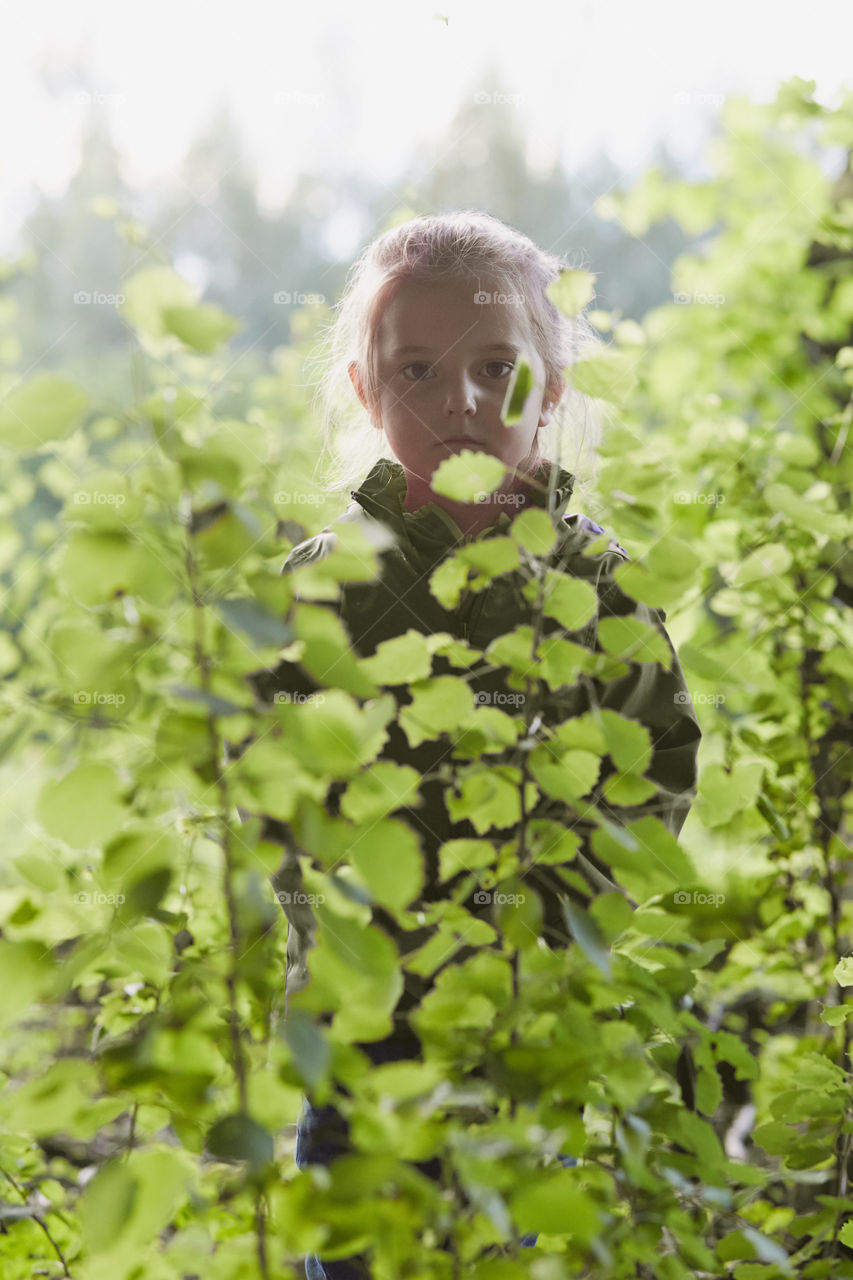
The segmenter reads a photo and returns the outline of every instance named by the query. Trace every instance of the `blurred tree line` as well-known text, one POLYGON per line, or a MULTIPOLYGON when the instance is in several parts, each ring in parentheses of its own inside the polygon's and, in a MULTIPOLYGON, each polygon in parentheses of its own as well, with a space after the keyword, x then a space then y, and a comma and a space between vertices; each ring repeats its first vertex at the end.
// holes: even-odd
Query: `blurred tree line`
MULTIPOLYGON (((667 218, 639 238, 595 213, 596 199, 630 184, 630 176, 604 154, 569 173, 557 162, 544 174, 530 166, 528 139, 514 107, 494 100, 507 89, 492 69, 477 80, 493 101, 487 106, 468 93, 444 135, 429 152, 414 148, 410 164, 392 187, 356 172, 302 172, 282 210, 269 213, 259 201, 257 179, 238 127, 227 105, 220 106, 190 147, 172 184, 156 193, 131 190, 122 174, 122 156, 112 137, 106 108, 94 104, 82 137, 79 166, 62 195, 43 195, 22 225, 17 259, 2 267, 3 287, 14 308, 5 312, 7 338, 0 350, 6 368, 64 369, 120 401, 126 391, 129 333, 109 298, 122 292, 122 281, 143 265, 171 263, 203 290, 206 301, 217 303, 245 322, 230 351, 248 360, 242 371, 249 377, 266 367, 268 353, 291 342, 299 295, 320 294, 330 307, 340 294, 352 259, 402 204, 416 214, 466 207, 485 208, 528 234, 538 243, 597 273, 598 305, 636 319, 670 297, 669 266, 690 241, 675 219, 667 218), (343 215, 357 233, 343 257, 330 248, 343 215), (289 293, 291 304, 274 300, 289 293)), ((678 176, 677 165, 661 143, 653 164, 664 176, 678 176)))

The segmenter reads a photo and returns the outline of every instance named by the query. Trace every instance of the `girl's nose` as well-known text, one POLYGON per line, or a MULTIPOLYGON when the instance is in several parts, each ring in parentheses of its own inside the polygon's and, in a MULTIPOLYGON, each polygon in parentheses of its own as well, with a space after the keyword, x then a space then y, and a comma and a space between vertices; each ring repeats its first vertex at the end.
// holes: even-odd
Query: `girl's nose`
POLYGON ((476 413, 476 401, 473 389, 469 383, 465 381, 450 388, 447 393, 445 405, 452 413, 476 413))

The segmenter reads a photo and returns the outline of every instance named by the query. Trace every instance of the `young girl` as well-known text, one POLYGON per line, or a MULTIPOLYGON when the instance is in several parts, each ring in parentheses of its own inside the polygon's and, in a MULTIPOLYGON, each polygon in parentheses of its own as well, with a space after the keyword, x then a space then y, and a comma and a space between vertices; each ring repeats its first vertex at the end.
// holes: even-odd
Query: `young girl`
MULTIPOLYGON (((370 656, 379 643, 412 629, 427 634, 447 632, 478 650, 533 619, 519 571, 497 575, 483 591, 463 590, 457 608, 444 609, 427 585, 436 566, 461 545, 506 534, 515 516, 527 506, 546 509, 559 535, 551 566, 595 586, 597 613, 573 640, 598 652, 598 623, 605 617, 632 614, 661 632, 672 656, 671 666, 630 660, 627 673, 605 682, 585 675, 575 683, 547 689, 534 731, 542 734, 593 707, 614 709, 650 730, 653 753, 646 775, 656 790, 642 805, 609 808, 599 790, 608 775, 607 756, 592 798, 613 821, 625 823, 652 813, 677 837, 693 801, 700 731, 677 657, 664 627, 665 614, 627 599, 613 579, 613 569, 628 558, 617 542, 587 555, 603 530, 582 513, 567 513, 575 478, 559 464, 561 418, 594 414, 595 407, 564 383, 564 371, 595 338, 587 320, 563 317, 545 293, 566 264, 487 213, 462 212, 414 219, 383 234, 361 255, 332 329, 332 367, 324 388, 333 406, 345 371, 355 412, 364 415, 343 438, 335 479, 352 481, 360 449, 362 479, 339 523, 357 521, 379 546, 380 573, 372 581, 342 583, 334 607, 358 656, 370 656), (490 454, 508 467, 499 489, 478 502, 456 502, 433 491, 430 481, 440 462, 464 449, 490 454), (505 427, 501 415, 509 378, 521 353, 534 371, 534 384, 517 425, 505 427)), ((394 720, 380 757, 415 767, 422 780, 419 804, 394 811, 416 831, 426 867, 424 889, 416 906, 448 897, 464 875, 438 882, 438 850, 449 839, 480 835, 468 821, 451 821, 445 800, 454 747, 447 736, 413 746, 394 720)), ((585 876, 587 897, 563 878, 559 864, 534 864, 524 876, 542 904, 542 937, 550 948, 570 945, 560 897, 585 903, 591 895, 619 890, 589 845, 590 826, 557 802, 544 800, 531 817, 555 818, 584 838, 571 867, 585 876)), ((273 882, 288 919, 286 998, 306 985, 316 921, 300 890, 300 862, 288 824, 266 819, 266 837, 280 839, 287 851, 273 882)), ((307 1103, 297 1132, 297 1163, 327 1162, 348 1149, 348 1127, 336 1108, 307 1103)), ((407 1017, 435 981, 406 971, 404 991, 394 1015, 394 1033, 386 1040, 357 1046, 375 1062, 420 1056, 421 1044, 407 1017)), ((464 673, 479 705, 489 703, 521 717, 523 696, 507 683, 508 670, 483 660, 464 673)), ((281 690, 306 694, 320 687, 298 663, 283 662, 272 672, 256 673, 255 687, 262 697, 281 690)), ((331 527, 293 548, 282 571, 291 572, 324 559, 338 538, 331 527)), ((422 946, 433 929, 401 931, 391 915, 374 903, 372 920, 392 936, 402 956, 422 946)), ((367 1275, 363 1258, 324 1262, 314 1256, 305 1262, 308 1278, 367 1275)), ((488 915, 487 894, 477 893, 465 903, 473 914, 488 915)), ((463 674, 436 653, 431 674, 463 674)), ((462 945, 445 963, 458 963, 475 951, 462 945)), ((391 689, 400 707, 412 699, 405 686, 391 689)), ((554 619, 543 617, 543 634, 564 631, 554 619)), ((509 839, 513 829, 491 829, 488 838, 509 839)), ((326 803, 334 813, 339 793, 333 785, 326 803)), ((418 1166, 437 1178, 439 1161, 418 1166)))

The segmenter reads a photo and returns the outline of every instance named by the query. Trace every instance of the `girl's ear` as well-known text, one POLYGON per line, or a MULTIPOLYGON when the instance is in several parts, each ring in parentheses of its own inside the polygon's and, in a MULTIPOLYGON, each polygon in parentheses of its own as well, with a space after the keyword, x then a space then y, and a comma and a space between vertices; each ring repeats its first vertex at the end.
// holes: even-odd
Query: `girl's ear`
POLYGON ((348 366, 348 373, 352 384, 361 403, 369 414, 372 425, 376 426, 380 425, 375 420, 356 361, 351 361, 348 366))
POLYGON ((355 361, 351 361, 348 366, 348 373, 352 384, 361 403, 367 409, 368 405, 358 367, 355 361))
POLYGON ((540 427, 547 425, 550 421, 554 410, 562 397, 565 388, 563 383, 557 386, 549 386, 546 390, 543 400, 539 423, 540 427))

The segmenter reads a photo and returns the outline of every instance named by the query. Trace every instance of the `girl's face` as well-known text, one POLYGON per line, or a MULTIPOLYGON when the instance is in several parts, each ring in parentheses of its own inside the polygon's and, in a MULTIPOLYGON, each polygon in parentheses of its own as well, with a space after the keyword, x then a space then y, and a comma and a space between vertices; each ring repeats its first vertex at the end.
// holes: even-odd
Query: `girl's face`
POLYGON ((389 286, 377 325, 375 351, 378 391, 376 401, 369 403, 356 364, 350 364, 350 377, 376 428, 382 429, 407 474, 410 488, 423 489, 442 460, 466 447, 492 454, 508 466, 527 472, 537 464, 536 438, 539 428, 547 423, 563 389, 561 384, 546 395, 544 363, 526 335, 524 299, 502 293, 496 280, 455 276, 431 281, 403 279, 389 286), (506 428, 499 417, 515 358, 523 349, 534 373, 534 388, 527 399, 520 423, 506 428))

